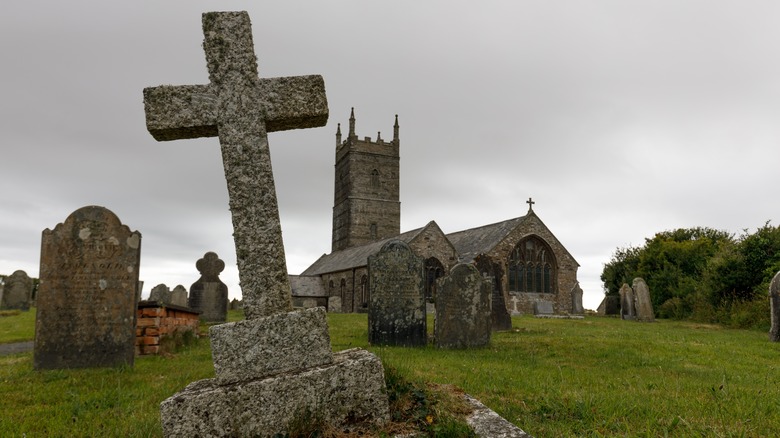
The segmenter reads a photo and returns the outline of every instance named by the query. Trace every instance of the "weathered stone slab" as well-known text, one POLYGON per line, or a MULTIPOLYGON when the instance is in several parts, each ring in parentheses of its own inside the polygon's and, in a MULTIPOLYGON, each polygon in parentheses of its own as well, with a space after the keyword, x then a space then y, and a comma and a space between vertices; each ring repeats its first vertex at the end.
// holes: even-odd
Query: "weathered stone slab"
POLYGON ((476 399, 464 393, 464 398, 469 405, 475 410, 467 416, 467 423, 472 429, 478 438, 531 438, 531 436, 493 411, 476 399))
POLYGON ((328 364, 333 361, 325 309, 318 307, 304 310, 276 314, 265 317, 212 326, 209 330, 212 350, 212 355, 217 383, 223 385, 248 380, 261 378, 271 375, 328 364))
POLYGON ((632 288, 634 292, 634 299, 636 307, 636 318, 638 321, 649 322, 655 321, 653 308, 649 288, 646 283, 642 278, 635 278, 633 281, 632 288))
POLYGON ((780 270, 773 278, 770 284, 769 289, 771 316, 771 325, 769 335, 769 340, 773 342, 780 342, 780 270))
POLYGON ((434 332, 435 345, 440 348, 464 348, 484 346, 490 342, 491 331, 491 304, 493 288, 493 279, 484 279, 476 267, 470 264, 458 264, 451 270, 450 274, 437 280, 436 313, 434 332))
POLYGON ((620 311, 621 319, 626 320, 632 320, 636 319, 635 302, 634 291, 628 284, 624 283, 619 291, 620 299, 620 311))
POLYGON ((337 296, 330 296, 332 297, 328 297, 328 311, 334 313, 341 313, 342 311, 342 302, 341 297, 337 296))
POLYGON ((29 310, 31 304, 33 285, 33 281, 24 270, 17 270, 9 276, 5 278, 5 283, 2 294, 1 309, 10 309, 29 310))
POLYGON ((201 273, 201 277, 197 281, 191 285, 188 302, 191 309, 201 312, 201 320, 205 322, 223 322, 227 320, 228 297, 228 288, 219 278, 219 274, 224 270, 225 265, 215 252, 206 252, 203 257, 196 262, 196 268, 201 273))
POLYGON ((550 315, 554 314, 554 307, 552 302, 547 300, 538 300, 534 302, 534 315, 550 315))
POLYGON ((159 284, 152 288, 148 301, 154 301, 165 304, 170 303, 171 295, 171 291, 167 285, 163 284, 159 284))
POLYGON ((221 436, 238 436, 271 437, 277 434, 284 435, 290 422, 307 412, 331 424, 338 425, 350 421, 366 420, 381 425, 390 419, 382 365, 376 356, 364 350, 354 349, 335 353, 333 364, 313 368, 294 374, 282 374, 264 379, 227 385, 218 385, 215 379, 202 380, 191 384, 161 403, 161 412, 163 432, 166 437, 221 436))
POLYGON ((132 365, 134 359, 135 325, 140 257, 141 234, 122 224, 116 215, 104 207, 88 206, 75 211, 67 219, 52 230, 43 230, 40 271, 40 283, 38 292, 34 358, 34 369, 45 369, 132 365))
POLYGON ((503 289, 503 269, 501 264, 493 262, 488 256, 481 254, 475 258, 475 265, 484 277, 491 279, 493 284, 491 310, 492 331, 502 331, 511 330, 512 326, 511 316, 508 310, 503 289))
POLYGON ((369 342, 373 345, 419 346, 427 343, 425 298, 424 291, 424 268, 423 259, 415 255, 407 244, 399 240, 391 240, 382 247, 378 253, 368 258, 369 287, 369 310, 368 314, 369 332, 369 342))
POLYGON ((571 314, 578 315, 584 314, 583 297, 583 291, 580 286, 578 281, 573 288, 571 292, 572 302, 572 310, 571 314))
POLYGON ((186 288, 182 285, 178 285, 170 292, 170 304, 183 307, 188 307, 188 293, 186 288))

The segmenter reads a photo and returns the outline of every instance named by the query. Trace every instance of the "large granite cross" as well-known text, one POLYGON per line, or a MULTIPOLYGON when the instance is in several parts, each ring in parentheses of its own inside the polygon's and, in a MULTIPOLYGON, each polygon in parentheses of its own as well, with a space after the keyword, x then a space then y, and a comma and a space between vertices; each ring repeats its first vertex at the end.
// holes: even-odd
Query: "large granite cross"
POLYGON ((209 85, 163 86, 143 89, 147 128, 157 141, 219 136, 233 224, 238 266, 246 318, 251 319, 291 310, 291 291, 287 273, 267 132, 323 126, 327 123, 328 111, 323 79, 320 75, 266 79, 259 79, 253 45, 250 20, 247 12, 212 12, 203 14, 204 47, 210 79, 209 85))

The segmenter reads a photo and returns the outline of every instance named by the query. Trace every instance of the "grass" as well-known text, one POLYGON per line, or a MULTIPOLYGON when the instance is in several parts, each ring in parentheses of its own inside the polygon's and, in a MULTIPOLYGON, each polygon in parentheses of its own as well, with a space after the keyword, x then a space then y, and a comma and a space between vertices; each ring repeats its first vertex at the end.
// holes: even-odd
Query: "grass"
MULTIPOLYGON (((666 321, 646 324, 594 316, 581 320, 557 320, 526 317, 513 318, 513 331, 494 334, 490 347, 470 350, 439 350, 432 348, 368 347, 366 314, 329 314, 331 340, 334 350, 358 347, 368 348, 382 358, 388 372, 416 385, 406 392, 414 395, 419 388, 452 391, 451 384, 466 391, 535 437, 580 436, 743 436, 748 437, 777 436, 780 429, 780 345, 768 342, 766 332, 724 329, 720 326, 666 321)), ((158 403, 191 382, 214 375, 206 337, 172 355, 161 357, 139 357, 133 368, 42 371, 32 371, 32 352, 0 358, 0 436, 82 435, 87 436, 160 436, 158 403)), ((0 341, 32 339, 35 323, 24 313, 0 318, 0 341)), ((417 405, 417 420, 435 423, 445 414, 442 400, 438 409, 430 408, 441 398, 433 397, 434 403, 417 405)), ((240 318, 240 313, 231 312, 231 319, 240 318)))

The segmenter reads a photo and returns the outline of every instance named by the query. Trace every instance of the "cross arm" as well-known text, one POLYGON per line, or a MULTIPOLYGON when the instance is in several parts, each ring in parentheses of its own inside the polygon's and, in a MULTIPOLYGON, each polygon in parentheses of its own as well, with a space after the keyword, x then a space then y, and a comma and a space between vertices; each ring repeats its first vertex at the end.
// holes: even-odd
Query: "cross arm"
MULTIPOLYGON (((217 125, 216 94, 210 85, 187 85, 185 86, 162 86, 145 88, 143 92, 147 128, 156 140, 161 141, 218 136, 217 125)), ((323 78, 319 75, 258 79, 257 98, 262 101, 267 132, 316 127, 325 125, 329 116, 323 78)))

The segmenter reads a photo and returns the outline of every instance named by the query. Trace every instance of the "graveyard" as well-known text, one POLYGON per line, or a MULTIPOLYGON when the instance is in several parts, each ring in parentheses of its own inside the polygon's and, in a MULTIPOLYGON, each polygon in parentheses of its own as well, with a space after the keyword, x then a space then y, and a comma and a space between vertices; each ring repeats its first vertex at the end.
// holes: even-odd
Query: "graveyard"
MULTIPOLYGON (((414 383, 443 385, 451 393, 457 388, 475 397, 530 434, 539 437, 596 435, 607 436, 665 435, 676 436, 771 436, 780 426, 777 402, 780 397, 780 372, 775 366, 780 344, 767 342, 765 331, 733 330, 714 325, 660 320, 652 324, 640 324, 613 317, 588 316, 585 320, 541 319, 530 317, 512 317, 513 330, 494 334, 488 348, 444 350, 433 347, 376 347, 368 345, 366 314, 330 314, 328 319, 334 352, 360 346, 380 356, 386 369, 414 383)), ((137 357, 133 367, 32 371, 32 352, 0 357, 0 433, 4 436, 32 435, 105 436, 162 436, 158 403, 193 381, 214 376, 207 337, 165 355, 137 357)), ((32 339, 34 322, 27 311, 0 318, 0 341, 32 339), (21 325, 25 334, 14 334, 21 325)), ((430 431, 441 424, 441 406, 433 405, 420 415, 400 420, 430 431), (426 416, 433 415, 432 424, 426 424, 426 416)), ((244 318, 239 311, 230 311, 228 321, 244 318)))

